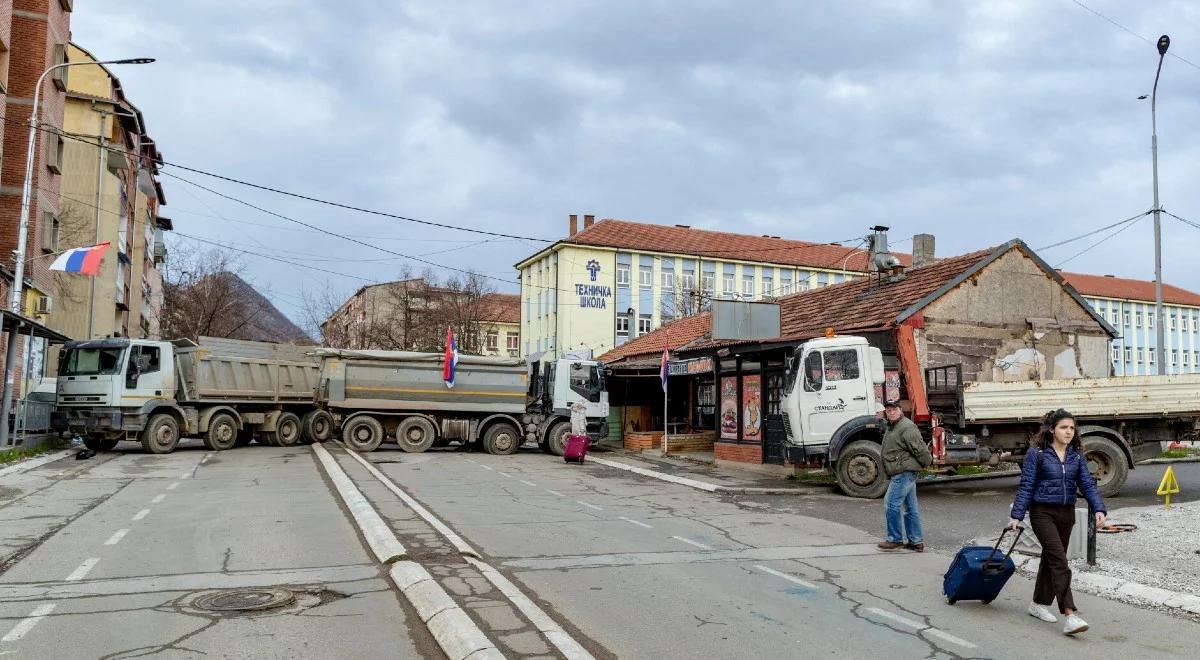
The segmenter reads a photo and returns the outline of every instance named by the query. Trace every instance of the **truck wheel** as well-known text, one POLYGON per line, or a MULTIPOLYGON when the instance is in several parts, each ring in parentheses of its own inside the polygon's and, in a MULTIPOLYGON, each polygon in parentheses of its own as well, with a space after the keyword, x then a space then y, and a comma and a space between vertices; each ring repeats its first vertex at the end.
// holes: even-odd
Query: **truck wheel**
POLYGON ((434 442, 436 434, 433 424, 425 417, 406 417, 399 425, 396 432, 396 442, 403 451, 411 453, 418 453, 426 451, 434 442))
POLYGON ((522 437, 517 427, 507 422, 498 422, 489 427, 484 436, 483 443, 484 450, 489 454, 504 455, 515 453, 522 443, 522 437))
POLYGON ((1128 464, 1124 453, 1116 443, 1108 438, 1096 435, 1090 435, 1082 438, 1085 459, 1087 460, 1088 468, 1093 477, 1102 496, 1107 497, 1116 496, 1126 481, 1128 473, 1128 464))
POLYGON ((258 444, 262 445, 275 447, 280 446, 278 442, 277 433, 275 432, 260 431, 255 437, 258 444))
POLYGON ((554 455, 560 456, 564 455, 567 439, 570 434, 570 424, 567 422, 561 422, 556 424, 548 431, 545 450, 554 455))
POLYGON ((284 412, 278 418, 276 422, 276 438, 279 446, 287 447, 294 446, 299 443, 302 436, 302 424, 299 416, 290 412, 284 412))
POLYGON ((373 451, 381 445, 385 436, 385 432, 381 423, 373 417, 365 416, 360 416, 350 420, 343 425, 343 441, 351 450, 363 452, 373 451))
POLYGON ((309 443, 322 443, 327 441, 332 437, 334 425, 332 415, 324 410, 312 410, 305 414, 302 420, 302 425, 305 441, 309 443))
POLYGON ((204 444, 207 449, 215 451, 221 451, 231 449, 236 446, 239 433, 236 421, 233 416, 227 413, 218 413, 210 419, 208 431, 204 438, 204 444))
POLYGON ((836 471, 837 482, 844 493, 853 497, 874 499, 884 496, 888 485, 888 480, 884 472, 880 444, 869 440, 858 440, 844 447, 837 460, 836 471))
POLYGON ((160 413, 151 416, 141 435, 141 442, 144 450, 149 453, 156 454, 164 454, 172 452, 178 444, 180 438, 178 423, 171 415, 160 413))

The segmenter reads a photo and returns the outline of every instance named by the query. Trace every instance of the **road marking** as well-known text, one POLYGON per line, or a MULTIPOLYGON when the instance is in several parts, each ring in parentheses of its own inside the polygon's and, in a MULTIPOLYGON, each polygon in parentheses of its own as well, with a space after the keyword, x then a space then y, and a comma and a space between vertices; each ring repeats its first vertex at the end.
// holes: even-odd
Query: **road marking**
POLYGON ((202 464, 206 463, 213 455, 213 454, 214 453, 210 452, 204 455, 200 462, 202 464))
POLYGON ((179 486, 179 482, 173 482, 166 487, 167 490, 173 490, 179 486))
POLYGON ((180 479, 187 479, 191 476, 191 472, 190 471, 188 472, 184 472, 180 477, 180 479))
POLYGON ((69 575, 64 580, 68 582, 82 580, 94 567, 100 560, 100 558, 91 558, 87 559, 69 575))
POLYGON ((479 464, 478 462, 474 460, 469 458, 465 458, 466 461, 477 465, 479 464))
POLYGON ((683 537, 677 536, 672 536, 672 538, 685 543, 701 549, 709 550, 713 549, 711 547, 701 543, 693 541, 689 539, 683 537))
POLYGON ((649 529, 653 529, 653 526, 645 523, 622 516, 619 519, 644 528, 649 529))
POLYGON ((552 490, 547 489, 547 492, 557 497, 564 497, 564 495, 560 492, 552 490))
POLYGON ((966 648, 978 648, 975 644, 971 643, 949 634, 936 628, 930 628, 924 632, 929 635, 966 648))
POLYGON ((143 519, 150 513, 151 509, 143 509, 133 516, 132 521, 138 521, 143 519))
POLYGON ((908 627, 918 630, 922 630, 928 627, 922 622, 907 618, 879 608, 871 607, 867 607, 866 611, 908 627))
POLYGON ((487 470, 493 470, 495 469, 487 465, 480 464, 480 467, 487 470))
POLYGON ((165 499, 166 495, 164 492, 164 494, 160 494, 156 496, 152 499, 152 504, 156 504, 160 503, 165 499))
POLYGON ((115 545, 121 541, 124 537, 130 530, 128 528, 117 530, 112 536, 103 544, 107 546, 115 545))
POLYGON ((30 615, 16 624, 0 641, 7 642, 12 642, 20 640, 35 627, 38 623, 55 609, 56 604, 51 603, 41 605, 34 609, 30 615))
POLYGON ((504 472, 497 472, 502 476, 508 478, 512 478, 512 475, 504 472))
POLYGON ((603 510, 601 507, 594 505, 581 501, 577 501, 577 503, 584 506, 598 511, 603 510))
POLYGON ((766 573, 786 580, 798 585, 811 589, 818 590, 818 586, 791 575, 762 565, 756 565, 755 568, 766 573))
POLYGON ((536 484, 533 483, 529 481, 524 480, 520 480, 520 483, 532 487, 536 487, 536 484))

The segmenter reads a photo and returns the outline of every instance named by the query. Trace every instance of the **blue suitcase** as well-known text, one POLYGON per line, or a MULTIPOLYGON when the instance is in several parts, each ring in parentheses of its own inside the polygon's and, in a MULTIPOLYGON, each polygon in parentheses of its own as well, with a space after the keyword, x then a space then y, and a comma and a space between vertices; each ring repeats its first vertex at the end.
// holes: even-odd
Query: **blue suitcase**
POLYGON ((1005 528, 994 547, 980 546, 967 546, 960 549, 953 560, 944 577, 943 589, 950 605, 960 600, 977 600, 987 604, 996 598, 1015 571, 1015 566, 1010 556, 1025 528, 1019 526, 1009 550, 1006 554, 999 555, 999 548, 1009 529, 1005 528))

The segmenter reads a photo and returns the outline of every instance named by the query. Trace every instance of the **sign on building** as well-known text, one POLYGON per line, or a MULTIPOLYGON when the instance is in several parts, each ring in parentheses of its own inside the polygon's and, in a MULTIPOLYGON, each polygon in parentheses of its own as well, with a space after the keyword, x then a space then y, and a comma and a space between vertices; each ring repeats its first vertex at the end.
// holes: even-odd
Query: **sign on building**
POLYGON ((758 303, 722 300, 714 300, 712 306, 712 340, 745 340, 766 339, 779 337, 781 325, 779 305, 774 303, 758 303))

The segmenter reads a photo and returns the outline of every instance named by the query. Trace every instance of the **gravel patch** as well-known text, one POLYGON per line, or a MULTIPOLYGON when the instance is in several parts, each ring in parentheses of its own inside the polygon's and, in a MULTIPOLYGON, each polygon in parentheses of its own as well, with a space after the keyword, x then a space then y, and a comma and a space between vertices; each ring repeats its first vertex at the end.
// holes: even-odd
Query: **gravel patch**
POLYGON ((1109 521, 1137 525, 1137 531, 1121 533, 1097 535, 1097 567, 1088 567, 1082 559, 1072 562, 1074 570, 1096 573, 1157 588, 1200 596, 1200 502, 1173 504, 1170 510, 1160 505, 1155 506, 1120 509, 1110 512, 1109 521))

